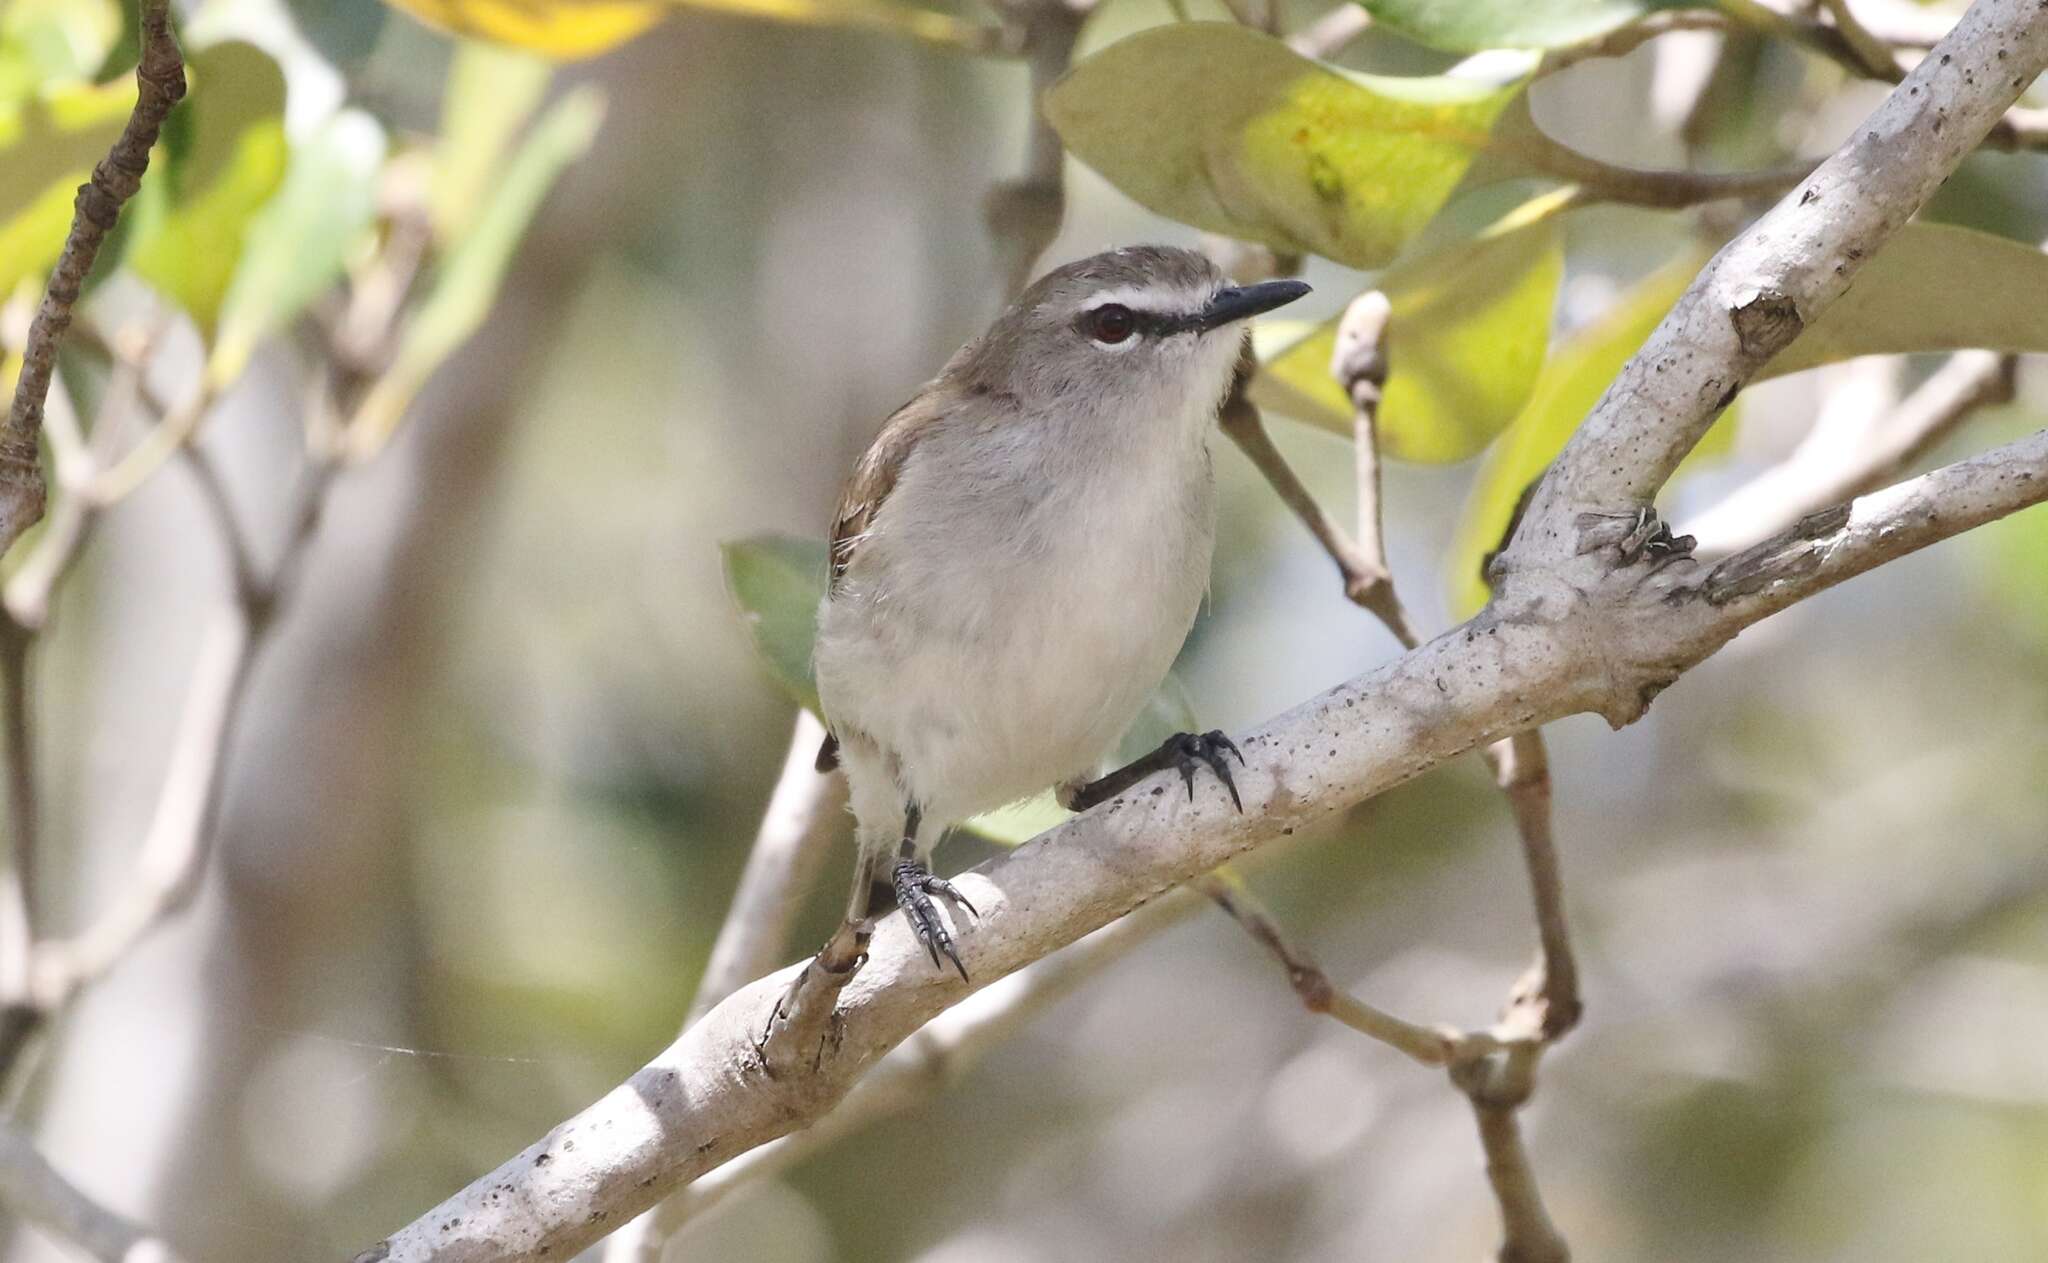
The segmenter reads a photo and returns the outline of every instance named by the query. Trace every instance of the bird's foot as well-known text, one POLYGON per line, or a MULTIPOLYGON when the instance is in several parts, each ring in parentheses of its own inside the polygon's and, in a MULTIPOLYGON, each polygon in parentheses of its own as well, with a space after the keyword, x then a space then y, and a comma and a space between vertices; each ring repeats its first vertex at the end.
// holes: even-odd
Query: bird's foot
POLYGON ((1242 804, 1225 756, 1235 756, 1241 765, 1245 764, 1244 756, 1220 729, 1201 734, 1183 732, 1171 736, 1156 750, 1124 767, 1073 791, 1065 803, 1072 810, 1083 811, 1120 793, 1154 773, 1171 769, 1179 772, 1191 802, 1196 771, 1207 766, 1224 785, 1238 811, 1243 812, 1242 804))
POLYGON ((1624 565, 1646 559, 1656 566, 1691 557, 1696 543, 1694 537, 1676 535, 1652 508, 1644 506, 1629 512, 1580 514, 1577 522, 1580 532, 1580 552, 1586 552, 1609 546, 1616 546, 1624 565))
POLYGON ((926 866, 915 858, 905 857, 894 868, 894 881, 897 900, 918 940, 927 950, 935 967, 943 968, 940 962, 941 953, 950 960, 964 982, 968 979, 952 934, 941 917, 932 896, 941 896, 964 908, 969 914, 978 918, 977 910, 952 882, 932 874, 926 866))

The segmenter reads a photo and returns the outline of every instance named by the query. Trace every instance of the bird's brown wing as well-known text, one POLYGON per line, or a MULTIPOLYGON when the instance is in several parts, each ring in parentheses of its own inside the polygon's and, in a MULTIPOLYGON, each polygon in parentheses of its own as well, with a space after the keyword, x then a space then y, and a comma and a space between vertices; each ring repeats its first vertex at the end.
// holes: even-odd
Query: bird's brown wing
MULTIPOLYGON (((835 514, 830 543, 830 586, 835 588, 848 569, 895 484, 903 466, 919 439, 942 414, 931 386, 890 415, 875 440, 857 462, 843 489, 835 514)), ((828 732, 814 763, 820 773, 838 766, 838 736, 828 732)))
POLYGON ((902 468, 917 443, 943 413, 930 386, 891 415, 872 444, 860 458, 844 487, 835 514, 830 547, 830 581, 835 587, 847 571, 886 500, 894 488, 902 468))

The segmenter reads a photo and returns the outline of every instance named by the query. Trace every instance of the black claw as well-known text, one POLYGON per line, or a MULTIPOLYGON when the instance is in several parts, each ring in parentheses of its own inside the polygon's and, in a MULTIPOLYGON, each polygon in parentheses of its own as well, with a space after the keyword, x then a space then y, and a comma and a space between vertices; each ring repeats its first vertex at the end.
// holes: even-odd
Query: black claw
POLYGON ((1235 755, 1241 765, 1248 766, 1245 756, 1223 732, 1213 730, 1204 734, 1180 733, 1168 738, 1157 750, 1074 791, 1068 804, 1074 811, 1086 810, 1127 790, 1146 777, 1168 769, 1176 770, 1182 778, 1189 800, 1193 801, 1195 772, 1199 766, 1208 766, 1225 786, 1238 810, 1243 811, 1241 799, 1228 768, 1226 755, 1235 755))
POLYGON ((978 912, 950 881, 933 875, 923 864, 911 858, 898 861, 894 871, 897 900, 918 940, 926 949, 935 968, 942 968, 941 954, 952 963, 963 981, 969 980, 952 935, 940 916, 931 896, 940 895, 960 905, 978 919, 978 912))
POLYGON ((1220 729, 1202 734, 1182 733, 1172 739, 1179 770, 1192 800, 1192 785, 1197 765, 1206 766, 1213 772, 1229 793, 1236 809, 1242 814, 1242 802, 1229 769, 1225 751, 1237 756, 1241 764, 1245 763, 1243 755, 1220 729))

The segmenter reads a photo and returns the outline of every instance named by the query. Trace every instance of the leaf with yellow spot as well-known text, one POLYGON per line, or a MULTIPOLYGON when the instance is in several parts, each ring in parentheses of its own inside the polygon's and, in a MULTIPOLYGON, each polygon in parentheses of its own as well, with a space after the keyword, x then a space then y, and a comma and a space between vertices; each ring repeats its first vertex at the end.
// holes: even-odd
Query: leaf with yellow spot
POLYGON ((1361 269, 1381 267, 1436 214, 1487 141, 1491 126, 1522 85, 1451 77, 1398 78, 1350 73, 1300 56, 1278 40, 1235 25, 1197 22, 1147 29, 1088 58, 1047 93, 1044 111, 1070 150, 1139 203, 1182 222, 1292 252, 1311 251, 1361 269))

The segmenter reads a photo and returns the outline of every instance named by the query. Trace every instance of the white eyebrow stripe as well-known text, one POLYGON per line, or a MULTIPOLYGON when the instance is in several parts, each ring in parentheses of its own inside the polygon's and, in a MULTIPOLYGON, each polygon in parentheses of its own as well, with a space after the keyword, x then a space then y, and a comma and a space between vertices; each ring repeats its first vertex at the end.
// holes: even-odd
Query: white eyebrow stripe
POLYGON ((1082 304, 1083 310, 1114 303, 1140 310, 1165 314, 1183 314, 1198 310, 1207 304, 1207 293, 1195 294, 1176 286, 1153 284, 1116 286, 1093 292, 1082 304))

